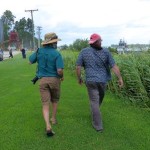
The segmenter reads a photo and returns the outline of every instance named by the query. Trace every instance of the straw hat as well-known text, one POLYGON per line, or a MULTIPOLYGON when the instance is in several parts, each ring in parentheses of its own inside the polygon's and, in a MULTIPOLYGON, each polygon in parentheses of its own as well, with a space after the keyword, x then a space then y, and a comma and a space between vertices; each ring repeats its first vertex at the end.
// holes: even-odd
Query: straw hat
POLYGON ((58 37, 55 33, 51 32, 53 33, 49 33, 45 34, 44 39, 44 41, 40 44, 44 45, 54 43, 58 41, 61 41, 61 39, 58 39, 58 37))

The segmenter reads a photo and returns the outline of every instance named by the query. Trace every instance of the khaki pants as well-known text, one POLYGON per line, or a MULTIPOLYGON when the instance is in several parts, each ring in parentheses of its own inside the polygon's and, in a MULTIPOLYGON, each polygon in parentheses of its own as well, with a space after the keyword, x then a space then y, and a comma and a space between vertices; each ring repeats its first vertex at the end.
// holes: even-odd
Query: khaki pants
POLYGON ((43 104, 48 104, 51 102, 49 101, 54 102, 58 102, 60 97, 60 79, 55 77, 42 77, 40 80, 40 85, 39 85, 41 97, 41 100, 43 104))

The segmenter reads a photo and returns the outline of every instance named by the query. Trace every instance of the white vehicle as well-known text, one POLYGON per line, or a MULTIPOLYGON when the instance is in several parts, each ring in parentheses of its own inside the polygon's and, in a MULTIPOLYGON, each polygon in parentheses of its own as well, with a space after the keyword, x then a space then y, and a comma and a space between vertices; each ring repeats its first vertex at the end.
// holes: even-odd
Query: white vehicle
POLYGON ((4 60, 3 59, 3 54, 4 56, 3 50, 0 49, 0 61, 4 60))

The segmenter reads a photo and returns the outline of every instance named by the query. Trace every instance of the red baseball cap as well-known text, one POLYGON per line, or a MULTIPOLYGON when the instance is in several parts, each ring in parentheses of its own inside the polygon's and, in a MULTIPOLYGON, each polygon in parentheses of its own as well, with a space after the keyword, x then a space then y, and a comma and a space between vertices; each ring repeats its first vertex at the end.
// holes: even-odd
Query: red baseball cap
POLYGON ((96 42, 97 40, 101 39, 101 36, 95 33, 90 36, 89 44, 92 44, 96 42))

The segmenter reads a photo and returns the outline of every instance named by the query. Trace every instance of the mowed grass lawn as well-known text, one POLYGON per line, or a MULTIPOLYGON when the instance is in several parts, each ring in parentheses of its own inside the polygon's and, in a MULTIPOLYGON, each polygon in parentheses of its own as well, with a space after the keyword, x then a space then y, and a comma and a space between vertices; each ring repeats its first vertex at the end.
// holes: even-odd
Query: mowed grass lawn
POLYGON ((11 59, 0 62, 0 150, 150 150, 150 112, 147 110, 134 107, 126 103, 124 99, 120 99, 111 93, 107 92, 104 102, 101 108, 104 125, 104 132, 102 133, 96 132, 92 127, 88 97, 85 86, 79 86, 75 77, 71 75, 68 71, 65 71, 65 80, 62 82, 61 97, 58 110, 58 124, 52 127, 56 134, 51 138, 46 137, 45 132, 45 126, 41 111, 41 104, 38 86, 38 82, 35 86, 30 81, 35 75, 36 65, 28 65, 28 55, 26 59, 22 59, 21 54, 20 54, 11 59))

